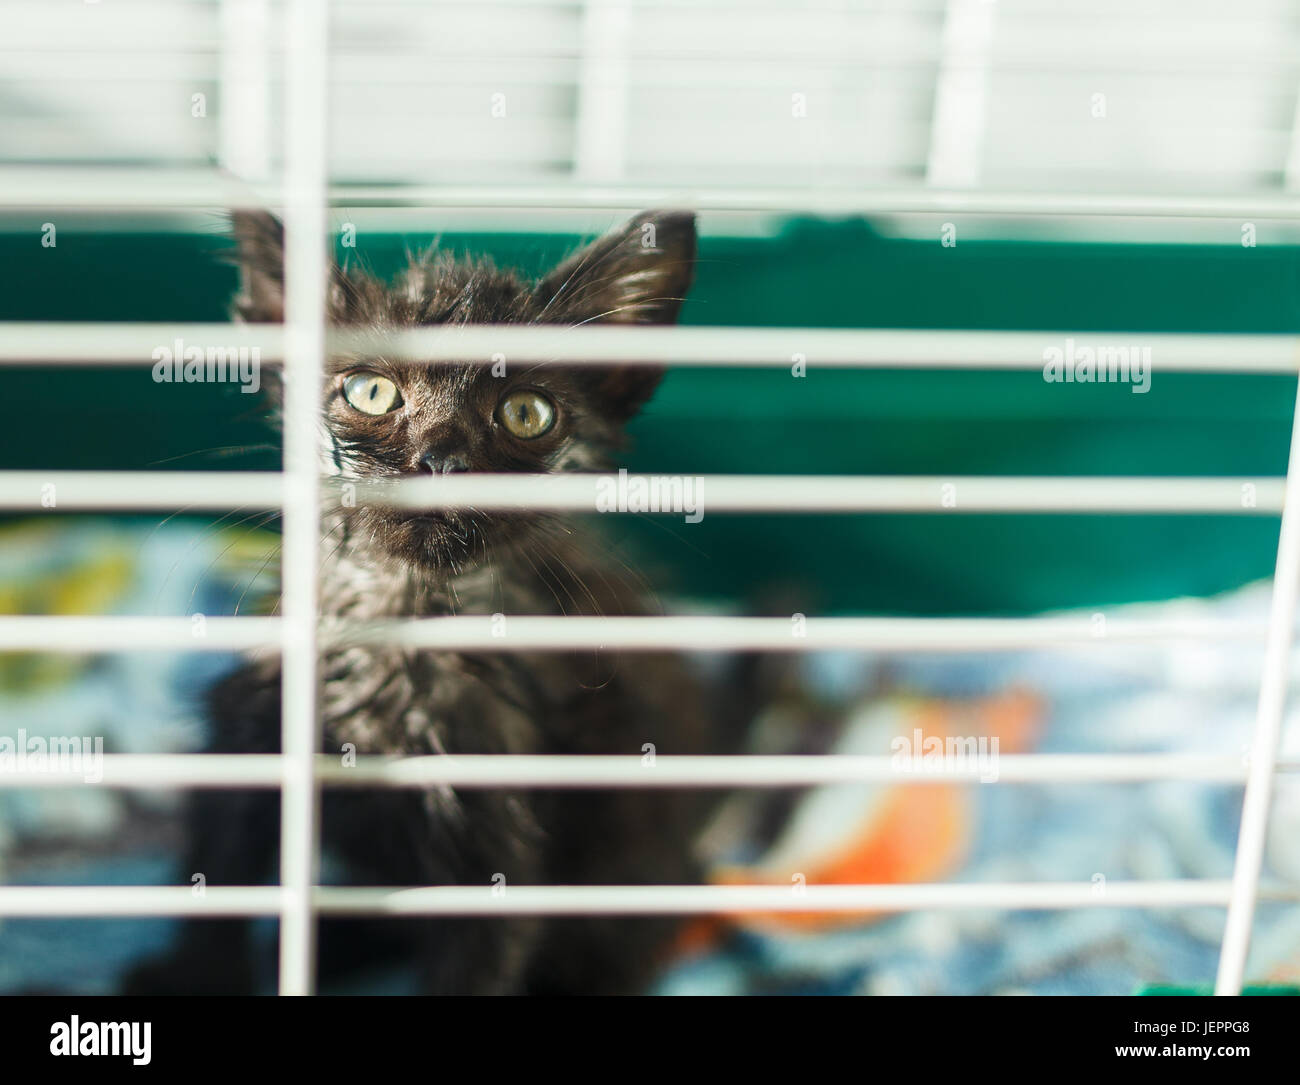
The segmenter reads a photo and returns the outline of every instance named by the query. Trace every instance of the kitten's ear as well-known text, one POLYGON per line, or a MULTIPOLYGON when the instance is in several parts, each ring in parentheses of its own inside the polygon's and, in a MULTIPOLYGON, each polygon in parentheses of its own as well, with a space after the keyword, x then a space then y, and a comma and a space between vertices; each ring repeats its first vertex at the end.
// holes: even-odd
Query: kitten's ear
POLYGON ((235 302, 239 315, 248 322, 282 323, 284 314, 284 239, 282 223, 267 211, 232 211, 232 232, 236 242, 236 253, 241 279, 241 290, 235 302))
MULTIPOLYGON (((693 280, 697 248, 695 218, 691 211, 660 210, 644 212, 570 257, 542 279, 535 291, 539 322, 573 325, 588 323, 627 324, 673 324, 693 280)), ((631 366, 594 371, 600 375, 598 391, 611 410, 629 419, 651 395, 664 374, 661 367, 631 366)))
POLYGON ((548 323, 575 324, 585 322, 640 324, 673 324, 693 278, 696 250, 695 214, 688 211, 647 211, 571 256, 541 280, 534 294, 542 309, 538 318, 548 323))

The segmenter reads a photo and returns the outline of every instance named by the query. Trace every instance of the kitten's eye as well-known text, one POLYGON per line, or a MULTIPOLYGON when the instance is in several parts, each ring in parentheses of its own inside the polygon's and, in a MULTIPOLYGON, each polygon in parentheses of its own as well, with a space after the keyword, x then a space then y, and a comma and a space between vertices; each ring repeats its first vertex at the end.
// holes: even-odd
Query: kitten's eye
POLYGON ((498 408, 499 421, 516 437, 530 439, 542 436, 551 429, 555 421, 555 410, 551 401, 540 392, 533 390, 517 390, 503 398, 498 408))
POLYGON ((396 385, 389 379, 373 372, 362 372, 347 376, 343 383, 343 394, 347 402, 356 409, 370 415, 382 415, 401 405, 402 401, 396 385))

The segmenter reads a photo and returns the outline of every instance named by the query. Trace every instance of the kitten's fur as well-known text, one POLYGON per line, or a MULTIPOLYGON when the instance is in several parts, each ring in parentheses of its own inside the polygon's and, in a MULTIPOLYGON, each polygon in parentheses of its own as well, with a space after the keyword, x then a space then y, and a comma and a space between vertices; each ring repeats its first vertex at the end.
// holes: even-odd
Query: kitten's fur
MULTIPOLYGON (((323 751, 336 754, 349 742, 360 754, 525 753, 639 754, 647 742, 660 754, 721 753, 733 747, 678 658, 660 654, 457 652, 380 647, 331 650, 321 659, 323 751)), ((700 792, 633 790, 502 792, 437 788, 425 791, 325 790, 323 847, 344 859, 350 883, 365 885, 491 885, 498 874, 509 884, 686 884, 697 880, 689 843, 710 803, 700 792)), ((323 400, 334 468, 342 477, 373 478, 442 470, 549 472, 607 470, 623 439, 623 427, 651 395, 662 374, 653 368, 512 367, 504 379, 482 366, 394 364, 368 359, 330 359, 323 400), (540 388, 555 402, 559 417, 551 433, 524 441, 503 430, 494 413, 503 394, 517 387, 540 388), (361 368, 396 382, 405 404, 387 415, 369 416, 348 405, 341 393, 341 374, 361 368)), ((326 511, 321 543, 322 611, 350 619, 453 614, 637 614, 650 607, 636 576, 558 516, 341 508, 326 511)), ((333 269, 328 295, 332 322, 381 328, 464 323, 672 323, 693 277, 696 228, 689 212, 644 213, 561 264, 535 286, 506 271, 437 254, 415 259, 391 286, 361 271, 333 269)), ((669 919, 493 919, 328 921, 322 934, 322 971, 372 961, 382 938, 392 938, 418 967, 423 989, 433 992, 627 992, 644 988, 678 924, 669 919)), ((199 792, 193 797, 183 881, 203 872, 210 886, 261 883, 274 876, 279 830, 276 792, 199 792)), ((187 923, 177 951, 136 971, 127 988, 138 991, 248 991, 254 987, 247 922, 209 919, 187 923)), ((273 658, 249 663, 217 685, 209 699, 214 752, 277 752, 280 734, 279 662, 273 658)), ((234 218, 243 285, 237 312, 248 321, 282 320, 282 229, 270 215, 238 214, 234 218)))

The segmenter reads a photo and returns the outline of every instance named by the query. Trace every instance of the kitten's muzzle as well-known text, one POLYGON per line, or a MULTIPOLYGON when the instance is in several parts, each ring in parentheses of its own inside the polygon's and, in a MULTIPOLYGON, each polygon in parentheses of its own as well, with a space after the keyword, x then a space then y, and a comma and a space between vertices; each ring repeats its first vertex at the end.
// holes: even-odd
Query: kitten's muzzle
POLYGON ((459 453, 444 454, 437 450, 431 450, 419 459, 419 472, 434 475, 444 475, 454 473, 469 472, 469 465, 466 457, 459 453))

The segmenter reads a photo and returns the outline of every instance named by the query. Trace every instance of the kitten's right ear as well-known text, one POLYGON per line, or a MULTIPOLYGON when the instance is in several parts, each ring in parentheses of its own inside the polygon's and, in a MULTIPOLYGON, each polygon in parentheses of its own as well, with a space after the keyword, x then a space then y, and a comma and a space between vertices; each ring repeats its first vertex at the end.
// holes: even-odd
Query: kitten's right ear
POLYGON ((282 223, 267 211, 238 210, 231 213, 232 232, 236 242, 237 263, 240 269, 241 289, 236 301, 237 312, 245 321, 257 323, 281 323, 284 316, 284 236, 282 223))

